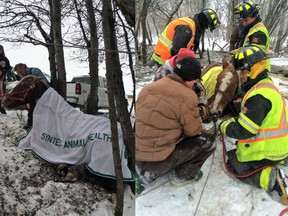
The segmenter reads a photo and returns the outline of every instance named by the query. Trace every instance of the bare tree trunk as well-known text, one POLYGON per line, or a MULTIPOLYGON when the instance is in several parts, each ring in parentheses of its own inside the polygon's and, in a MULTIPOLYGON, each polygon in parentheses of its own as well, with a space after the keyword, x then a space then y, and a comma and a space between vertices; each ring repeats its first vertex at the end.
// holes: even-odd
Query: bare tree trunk
POLYGON ((50 83, 53 88, 59 93, 59 88, 57 74, 56 62, 55 55, 55 47, 53 46, 48 46, 48 56, 50 68, 51 79, 51 83, 50 83))
POLYGON ((237 24, 236 24, 235 20, 235 16, 233 12, 234 12, 234 8, 236 5, 235 0, 233 0, 228 3, 228 12, 227 16, 230 21, 227 26, 226 37, 229 40, 233 30, 236 25, 239 25, 237 24))
POLYGON ((270 35, 276 30, 276 28, 278 25, 283 14, 286 14, 286 12, 288 9, 288 4, 287 0, 270 0, 272 1, 268 1, 267 10, 267 15, 264 20, 263 22, 264 22, 268 30, 270 35))
MULTIPOLYGON (((133 111, 136 98, 135 99, 136 91, 136 83, 134 67, 133 60, 133 53, 131 49, 129 40, 128 33, 125 26, 123 21, 121 17, 121 16, 118 15, 118 16, 121 21, 123 25, 123 29, 124 33, 125 42, 128 54, 129 66, 131 73, 132 80, 133 84, 133 97, 129 113, 131 117, 132 110, 133 111)), ((135 36, 134 37, 135 39, 135 36)), ((134 54, 135 56, 135 53, 134 54)))
POLYGON ((108 92, 109 110, 109 116, 111 124, 112 138, 113 154, 115 171, 117 182, 117 201, 115 211, 116 216, 123 216, 123 199, 124 193, 123 180, 123 176, 121 166, 121 162, 118 141, 117 120, 115 102, 115 96, 117 89, 116 87, 117 83, 116 79, 117 75, 117 71, 115 69, 121 66, 116 64, 119 62, 114 61, 117 57, 118 54, 115 51, 116 38, 114 30, 114 21, 112 9, 111 4, 111 0, 102 0, 103 8, 102 14, 103 18, 103 31, 104 41, 106 52, 105 51, 106 63, 106 72, 108 92))
POLYGON ((151 3, 151 0, 143 0, 142 11, 141 11, 139 19, 140 19, 142 30, 142 38, 141 49, 142 61, 145 66, 147 63, 147 46, 146 42, 147 36, 147 27, 146 23, 147 19, 147 15, 150 3, 151 3))
MULTIPOLYGON (((50 41, 50 45, 47 45, 48 53, 49 65, 51 77, 51 83, 50 83, 53 88, 59 93, 60 93, 59 88, 59 84, 58 80, 57 71, 55 53, 55 46, 51 44, 53 44, 54 40, 53 32, 52 17, 51 18, 51 23, 52 27, 50 29, 50 37, 51 41, 50 41)), ((51 13, 52 11, 52 0, 49 0, 49 5, 51 13)), ((48 42, 47 39, 48 39, 47 37, 46 42, 48 42)))
POLYGON ((285 24, 285 18, 284 16, 281 20, 280 25, 281 26, 278 31, 277 37, 275 38, 276 40, 276 44, 274 49, 275 53, 279 53, 282 47, 281 47, 285 39, 286 37, 287 39, 288 31, 288 26, 286 22, 285 24))
POLYGON ((65 100, 66 98, 66 77, 65 64, 63 46, 62 40, 61 21, 61 1, 59 0, 52 0, 52 13, 53 33, 55 41, 54 43, 56 56, 57 65, 57 69, 59 81, 59 93, 65 100))
POLYGON ((92 0, 86 0, 86 6, 88 17, 88 22, 90 31, 90 35, 91 39, 90 38, 91 49, 88 51, 89 55, 89 71, 91 83, 90 92, 90 94, 88 98, 87 111, 88 114, 96 115, 98 111, 98 45, 99 47, 98 39, 96 23, 96 21, 94 13, 93 4, 92 0))
POLYGON ((120 9, 125 18, 127 23, 132 27, 135 27, 135 0, 113 0, 120 9))
POLYGON ((145 66, 147 63, 147 43, 146 45, 147 31, 146 21, 147 13, 147 1, 145 0, 143 0, 143 6, 142 11, 140 17, 142 29, 142 39, 141 48, 142 62, 145 66))

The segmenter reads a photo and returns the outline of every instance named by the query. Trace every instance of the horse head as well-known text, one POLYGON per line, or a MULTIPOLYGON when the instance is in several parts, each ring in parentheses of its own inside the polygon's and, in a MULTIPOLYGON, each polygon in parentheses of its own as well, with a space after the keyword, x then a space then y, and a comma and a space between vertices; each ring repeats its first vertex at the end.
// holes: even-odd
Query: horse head
POLYGON ((40 98, 43 94, 49 87, 49 85, 45 83, 38 77, 32 75, 28 75, 23 78, 11 91, 6 94, 2 100, 2 106, 9 110, 10 109, 15 109, 21 106, 29 104, 31 105, 35 105, 36 104, 36 100, 40 98))
POLYGON ((213 115, 220 116, 222 113, 224 109, 234 97, 237 92, 238 89, 239 77, 230 58, 226 56, 224 56, 222 60, 222 70, 217 77, 217 81, 214 93, 212 97, 208 99, 208 104, 209 110, 212 116, 213 115))

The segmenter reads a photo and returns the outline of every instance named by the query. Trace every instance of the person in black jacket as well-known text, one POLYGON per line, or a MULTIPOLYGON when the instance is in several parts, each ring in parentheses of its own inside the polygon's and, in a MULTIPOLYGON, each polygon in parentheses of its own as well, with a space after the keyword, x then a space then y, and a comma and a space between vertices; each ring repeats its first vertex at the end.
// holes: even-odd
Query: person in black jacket
MULTIPOLYGON (((6 93, 6 78, 7 74, 10 74, 11 72, 12 67, 10 65, 9 59, 7 58, 5 54, 4 48, 1 44, 0 47, 0 77, 2 96, 6 93)), ((6 112, 4 108, 0 106, 0 111, 2 114, 6 114, 6 112)))

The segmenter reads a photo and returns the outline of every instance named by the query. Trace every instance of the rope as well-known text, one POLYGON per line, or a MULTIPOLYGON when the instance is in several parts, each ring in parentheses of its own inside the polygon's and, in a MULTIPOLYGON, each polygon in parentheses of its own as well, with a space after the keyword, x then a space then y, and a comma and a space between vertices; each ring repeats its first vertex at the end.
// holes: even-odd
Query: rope
POLYGON ((208 180, 208 178, 212 169, 212 166, 215 154, 215 152, 214 150, 212 160, 210 166, 207 177, 204 184, 202 189, 201 192, 200 197, 198 201, 194 215, 195 216, 197 212, 200 205, 201 200, 204 192, 204 190, 207 184, 208 180))
MULTIPOLYGON (((204 192, 204 190, 207 184, 209 175, 210 175, 212 168, 213 161, 215 156, 215 152, 214 150, 210 166, 207 177, 204 184, 202 189, 201 192, 200 197, 198 201, 194 215, 195 216, 197 212, 200 205, 201 200, 204 192)), ((214 133, 216 133, 217 130, 216 125, 216 121, 213 121, 214 125, 214 129, 215 129, 214 133)))
POLYGON ((283 209, 280 213, 279 216, 284 216, 285 213, 288 213, 288 208, 283 209))

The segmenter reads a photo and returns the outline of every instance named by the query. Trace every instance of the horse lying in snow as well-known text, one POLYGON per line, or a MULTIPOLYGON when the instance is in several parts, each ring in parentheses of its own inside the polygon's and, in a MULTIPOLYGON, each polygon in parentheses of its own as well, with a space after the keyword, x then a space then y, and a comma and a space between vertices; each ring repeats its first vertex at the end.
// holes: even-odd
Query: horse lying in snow
MULTIPOLYGON (((25 77, 8 93, 7 93, 2 101, 2 105, 7 109, 14 109, 25 104, 30 104, 35 105, 33 113, 33 125, 31 130, 19 142, 18 146, 22 149, 32 151, 34 155, 49 162, 54 164, 84 165, 91 172, 96 175, 107 178, 115 179, 115 173, 113 161, 110 122, 106 117, 101 117, 85 114, 76 110, 65 101, 54 89, 50 87, 35 76, 30 75, 25 77)), ((122 134, 121 128, 118 124, 118 129, 119 147, 121 155, 121 162, 124 181, 133 181, 133 176, 127 165, 128 164, 122 134)), ((63 165, 59 167, 63 169, 63 165)))

